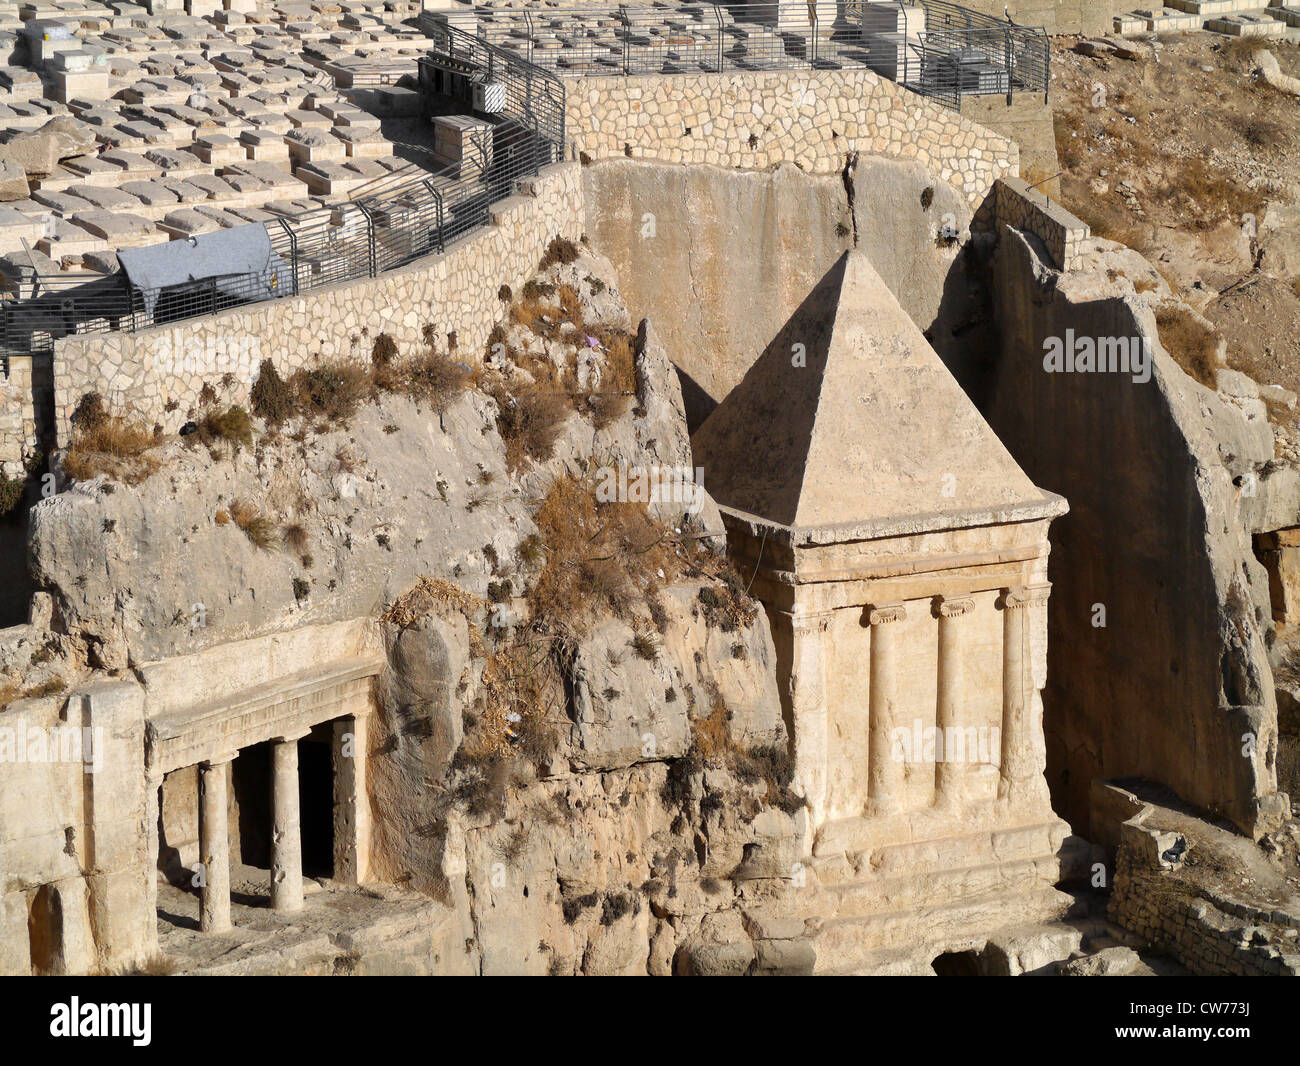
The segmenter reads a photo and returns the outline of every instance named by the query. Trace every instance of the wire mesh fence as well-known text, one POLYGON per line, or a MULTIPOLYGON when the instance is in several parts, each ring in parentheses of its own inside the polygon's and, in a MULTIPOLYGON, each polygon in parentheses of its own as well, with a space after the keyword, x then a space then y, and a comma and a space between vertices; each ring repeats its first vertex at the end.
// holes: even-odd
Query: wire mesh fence
POLYGON ((1020 92, 1047 93, 1050 50, 1046 33, 936 0, 877 3, 835 3, 824 0, 772 0, 758 3, 585 7, 479 8, 476 14, 478 39, 566 77, 662 74, 758 70, 868 68, 923 95, 958 108, 962 96, 1020 92))

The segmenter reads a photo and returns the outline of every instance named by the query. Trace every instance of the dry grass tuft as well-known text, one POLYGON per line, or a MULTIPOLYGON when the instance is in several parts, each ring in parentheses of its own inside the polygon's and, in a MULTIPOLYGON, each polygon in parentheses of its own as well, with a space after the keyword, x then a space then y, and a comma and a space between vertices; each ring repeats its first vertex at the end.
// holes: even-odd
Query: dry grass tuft
POLYGON ((1218 373, 1217 350, 1217 334, 1197 320, 1191 312, 1182 308, 1158 311, 1156 318, 1161 343, 1167 352, 1186 373, 1208 388, 1216 389, 1218 373))
POLYGON ((706 762, 720 758, 727 754, 731 748, 729 724, 732 715, 719 695, 715 694, 712 699, 710 713, 706 716, 692 721, 693 747, 695 753, 706 762))
POLYGON ((256 506, 243 500, 233 500, 228 511, 231 519, 245 534, 255 547, 268 550, 276 544, 275 524, 260 512, 256 506))
POLYGON ((296 554, 301 555, 305 553, 310 543, 309 535, 302 523, 294 521, 284 526, 281 532, 282 543, 296 554))
POLYGON ((147 454, 158 442, 157 436, 140 424, 108 412, 101 397, 95 393, 89 393, 81 399, 72 417, 73 441, 64 459, 64 468, 68 475, 78 481, 87 480, 102 474, 130 485, 138 484, 155 472, 158 466, 157 460, 147 454))
POLYGON ((451 582, 425 576, 395 600, 381 616, 381 621, 405 629, 430 613, 441 612, 448 608, 472 615, 482 607, 482 602, 451 582))

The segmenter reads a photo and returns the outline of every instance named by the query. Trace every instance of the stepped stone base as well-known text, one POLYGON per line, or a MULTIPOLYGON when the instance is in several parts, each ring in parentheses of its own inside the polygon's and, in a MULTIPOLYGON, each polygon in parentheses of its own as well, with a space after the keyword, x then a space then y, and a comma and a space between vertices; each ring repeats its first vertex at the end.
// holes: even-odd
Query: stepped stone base
POLYGON ((819 920, 813 942, 816 953, 815 973, 930 973, 931 960, 946 953, 981 952, 990 941, 993 931, 1030 923, 1055 923, 1065 915, 1073 899, 1055 888, 1073 840, 1065 823, 1055 819, 997 829, 960 832, 902 843, 885 843, 900 827, 863 818, 834 824, 821 834, 810 867, 817 884, 807 903, 807 914, 819 920), (832 843, 843 850, 828 855, 832 843))

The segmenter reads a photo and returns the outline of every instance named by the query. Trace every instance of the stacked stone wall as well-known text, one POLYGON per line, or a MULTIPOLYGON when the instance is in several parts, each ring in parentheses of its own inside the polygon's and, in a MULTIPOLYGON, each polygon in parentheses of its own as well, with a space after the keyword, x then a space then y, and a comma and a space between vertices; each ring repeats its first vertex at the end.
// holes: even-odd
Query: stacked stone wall
POLYGON ((716 74, 586 78, 568 83, 566 123, 571 152, 594 160, 626 156, 666 163, 760 170, 790 162, 809 173, 840 173, 853 153, 916 161, 963 193, 973 210, 984 202, 996 178, 1019 173, 1019 148, 1013 141, 865 69, 813 71, 731 72, 716 74))
POLYGON ((15 356, 9 359, 6 373, 4 365, 0 363, 0 472, 11 478, 20 477, 27 463, 39 449, 37 421, 37 397, 43 395, 48 398, 50 387, 48 367, 34 367, 32 357, 15 356))
POLYGON ((1300 946, 1293 931, 1300 927, 1300 915, 1282 911, 1266 911, 1200 890, 1178 877, 1170 863, 1166 870, 1154 856, 1160 846, 1146 829, 1126 824, 1117 853, 1115 878, 1108 908, 1109 919, 1139 935, 1198 975, 1300 975, 1300 946), (1277 946, 1279 939, 1291 941, 1291 952, 1277 946))
POLYGON ((454 346, 472 362, 504 310, 497 293, 503 284, 518 287, 536 268, 550 241, 558 235, 577 241, 583 230, 582 185, 577 164, 561 163, 524 183, 524 193, 493 205, 490 224, 448 250, 374 279, 340 284, 308 293, 138 332, 73 336, 57 341, 54 356, 54 407, 60 446, 70 440, 70 416, 83 394, 99 392, 114 409, 175 432, 206 382, 217 387, 225 377, 222 402, 245 403, 262 361, 270 358, 282 375, 316 363, 351 357, 368 358, 375 336, 387 332, 405 354, 423 344, 426 328, 443 352, 454 346))
POLYGON ((1033 233, 1044 243, 1057 268, 1066 272, 1076 271, 1082 265, 1085 243, 1091 236, 1089 227, 1058 204, 1032 189, 1021 178, 1010 176, 998 180, 995 187, 995 209, 998 223, 1033 233))

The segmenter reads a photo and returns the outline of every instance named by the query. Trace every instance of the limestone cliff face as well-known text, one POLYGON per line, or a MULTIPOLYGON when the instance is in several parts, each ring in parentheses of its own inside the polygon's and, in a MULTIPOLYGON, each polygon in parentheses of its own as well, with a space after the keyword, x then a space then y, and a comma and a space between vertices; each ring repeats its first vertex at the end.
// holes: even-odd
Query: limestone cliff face
POLYGON ((1160 348, 1151 304, 1111 279, 1134 267, 1133 254, 1101 241, 1089 269, 1063 276, 1045 266, 1028 238, 1004 228, 993 265, 1002 346, 990 423, 1034 481, 1069 498, 1072 512, 1052 527, 1052 598, 1046 719, 1049 769, 1057 809, 1081 832, 1088 832, 1088 783, 1095 778, 1134 775, 1162 782, 1191 803, 1224 816, 1258 836, 1285 810, 1276 792, 1277 713, 1265 643, 1269 616, 1268 579, 1250 549, 1251 522, 1241 486, 1264 475, 1273 455, 1272 435, 1260 412, 1243 410, 1188 378, 1160 348), (1125 373, 1045 372, 1044 342, 1069 330, 1079 337, 1147 339, 1154 356, 1149 382, 1125 373))
POLYGON ((688 419, 693 431, 730 391, 780 331, 810 291, 848 248, 863 250, 900 303, 965 385, 968 368, 958 364, 988 318, 974 313, 981 302, 964 272, 952 270, 957 244, 936 239, 947 226, 957 235, 969 229, 972 214, 963 196, 920 164, 850 153, 840 176, 810 175, 789 164, 767 171, 740 172, 716 167, 684 167, 629 160, 607 160, 583 169, 591 239, 610 256, 624 281, 628 306, 656 321, 683 376, 688 419))

